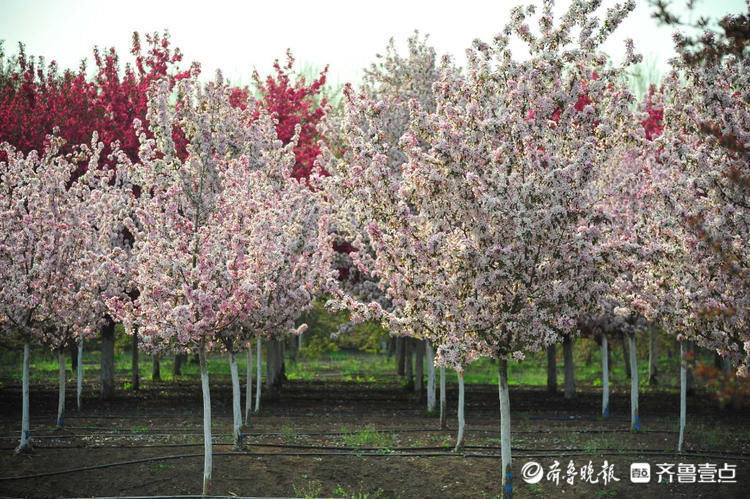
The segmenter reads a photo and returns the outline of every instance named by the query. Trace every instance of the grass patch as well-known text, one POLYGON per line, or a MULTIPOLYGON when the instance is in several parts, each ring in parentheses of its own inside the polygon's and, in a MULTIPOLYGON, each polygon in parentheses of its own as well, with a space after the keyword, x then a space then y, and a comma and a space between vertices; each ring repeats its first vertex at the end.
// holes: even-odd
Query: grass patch
POLYGON ((377 431, 373 425, 366 425, 362 430, 350 432, 346 427, 342 427, 342 432, 341 441, 344 446, 351 447, 378 447, 386 449, 393 447, 396 441, 396 436, 392 433, 381 432, 377 431))

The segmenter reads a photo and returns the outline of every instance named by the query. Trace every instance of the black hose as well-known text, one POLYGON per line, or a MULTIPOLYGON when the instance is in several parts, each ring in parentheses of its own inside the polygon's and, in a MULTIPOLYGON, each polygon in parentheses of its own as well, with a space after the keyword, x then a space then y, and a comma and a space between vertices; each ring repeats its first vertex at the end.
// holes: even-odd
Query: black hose
MULTIPOLYGON (((433 458, 438 457, 487 458, 499 459, 501 454, 475 453, 456 453, 452 452, 432 453, 358 452, 293 452, 263 453, 232 451, 230 452, 214 452, 212 456, 237 456, 241 455, 256 457, 370 457, 376 458, 389 457, 433 458)), ((203 457, 204 453, 196 453, 168 456, 162 456, 102 464, 65 470, 12 477, 0 477, 0 482, 5 481, 35 479, 53 476, 134 464, 199 457, 203 457)), ((593 455, 610 456, 640 456, 644 455, 659 456, 683 456, 687 454, 674 451, 648 451, 644 450, 630 451, 611 451, 597 450, 590 452, 567 451, 551 453, 515 454, 515 458, 552 458, 593 455)), ((717 458, 739 461, 749 461, 750 457, 746 456, 725 455, 714 453, 697 453, 686 453, 692 457, 698 457, 710 459, 717 458)))

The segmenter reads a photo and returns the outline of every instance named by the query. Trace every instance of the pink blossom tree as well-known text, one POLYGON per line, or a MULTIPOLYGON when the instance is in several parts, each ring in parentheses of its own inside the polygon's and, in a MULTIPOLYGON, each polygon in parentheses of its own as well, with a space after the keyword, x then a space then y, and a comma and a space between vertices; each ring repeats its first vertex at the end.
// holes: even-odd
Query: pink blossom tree
POLYGON ((3 284, 0 294, 0 315, 5 334, 18 335, 24 343, 22 425, 21 440, 16 452, 30 449, 29 412, 29 358, 31 342, 41 342, 59 351, 61 365, 60 404, 57 424, 61 426, 64 404, 65 374, 62 347, 77 334, 86 334, 84 328, 90 324, 85 304, 77 304, 77 300, 88 302, 84 287, 74 278, 76 267, 80 265, 90 234, 85 223, 77 223, 81 208, 86 205, 86 192, 70 182, 77 165, 59 153, 62 140, 51 136, 41 157, 35 150, 26 155, 5 142, 0 146, 7 160, 1 163, 0 195, 2 216, 0 222, 0 274, 3 284))
POLYGON ((349 127, 352 158, 326 168, 332 175, 329 187, 332 194, 367 230, 372 253, 358 252, 355 259, 362 270, 376 276, 395 306, 392 311, 339 294, 336 305, 350 309, 358 319, 381 318, 394 332, 410 333, 419 327, 438 345, 436 359, 439 364, 461 367, 482 356, 499 358, 503 482, 507 495, 511 495, 510 419, 506 361, 524 357, 524 352, 540 350, 570 334, 580 313, 593 307, 608 287, 596 268, 604 264, 600 243, 605 215, 590 187, 605 164, 622 153, 623 128, 632 100, 620 69, 607 67, 606 58, 595 51, 634 6, 632 2, 609 10, 603 22, 592 15, 597 3, 574 2, 557 26, 552 21, 552 2, 545 2, 539 21, 541 34, 533 35, 525 21, 534 8, 512 10, 512 22, 490 45, 477 41, 468 53, 469 63, 465 79, 448 70, 434 87, 437 105, 435 113, 427 113, 412 101, 410 128, 399 142, 406 159, 400 169, 401 179, 392 180, 384 134, 373 126, 367 136, 349 127), (529 46, 530 58, 520 61, 512 57, 508 42, 515 33, 529 46), (576 106, 585 87, 592 102, 576 106), (573 42, 571 31, 580 28, 578 40, 573 42))
MULTIPOLYGON (((266 115, 253 116, 254 107, 238 108, 230 104, 230 91, 218 74, 217 80, 202 87, 193 79, 181 81, 178 85, 179 100, 175 109, 169 106, 170 91, 166 83, 154 89, 150 99, 148 116, 154 139, 141 138, 140 162, 129 166, 130 180, 142 190, 133 218, 126 219, 126 226, 134 236, 132 280, 139 293, 136 299, 113 297, 107 302, 115 315, 122 319, 127 330, 137 327, 144 342, 177 344, 197 350, 200 361, 204 408, 204 461, 203 492, 208 492, 211 480, 211 420, 209 384, 205 353, 245 323, 252 312, 262 307, 263 287, 276 284, 263 280, 263 258, 275 252, 287 236, 285 222, 290 222, 289 205, 300 201, 293 196, 308 190, 289 176, 294 163, 293 142, 284 147, 277 139, 273 121, 266 115), (177 153, 172 132, 179 128, 184 138, 185 154, 177 153)), ((289 230, 299 230, 292 222, 289 230)))
MULTIPOLYGON (((339 116, 329 115, 324 123, 324 136, 327 143, 327 154, 341 156, 344 162, 356 162, 356 152, 349 148, 353 144, 344 137, 353 130, 361 136, 361 140, 369 141, 368 134, 381 134, 378 140, 383 153, 388 157, 388 174, 393 178, 388 182, 397 183, 401 175, 400 168, 407 158, 399 146, 399 139, 408 130, 410 117, 409 106, 413 99, 427 112, 435 112, 433 85, 440 77, 435 49, 428 44, 428 37, 415 32, 407 41, 407 53, 403 55, 399 53, 394 40, 390 40, 383 55, 378 55, 378 60, 365 70, 361 93, 358 97, 350 86, 345 89, 346 98, 351 102, 360 102, 355 106, 349 106, 345 125, 339 116)), ((342 273, 342 285, 348 294, 355 296, 362 302, 376 302, 385 309, 392 309, 391 301, 372 275, 357 271, 350 251, 340 253, 338 266, 344 269, 342 273)), ((359 243, 365 246, 350 247, 355 251, 370 251, 366 228, 360 221, 350 218, 348 210, 339 210, 337 215, 340 219, 338 223, 350 228, 340 234, 353 238, 355 233, 362 237, 359 243)), ((427 340, 428 366, 427 410, 434 411, 436 407, 435 392, 435 374, 431 344, 427 340)), ((445 414, 445 383, 441 382, 441 415, 445 414)), ((353 324, 347 321, 336 334, 350 330, 353 324)), ((416 329, 413 336, 419 340, 424 338, 422 332, 416 329)), ((329 160, 323 158, 322 164, 325 168, 329 160)), ((450 62, 444 61, 446 71, 450 62)), ((444 367, 441 372, 444 379, 444 367)))

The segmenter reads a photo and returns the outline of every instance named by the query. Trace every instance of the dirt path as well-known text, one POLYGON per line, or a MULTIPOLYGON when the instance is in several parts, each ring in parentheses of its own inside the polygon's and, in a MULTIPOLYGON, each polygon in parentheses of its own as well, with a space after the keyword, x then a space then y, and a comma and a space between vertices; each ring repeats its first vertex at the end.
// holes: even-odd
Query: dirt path
MULTIPOLYGON (((456 432, 439 430, 438 418, 424 415, 424 400, 395 386, 380 386, 364 383, 288 383, 279 402, 263 402, 264 409, 246 430, 247 451, 240 454, 231 452, 231 390, 227 379, 212 379, 215 446, 213 493, 222 495, 295 497, 421 497, 494 497, 500 493, 499 452, 499 422, 496 387, 472 385, 467 389, 467 446, 462 454, 451 453, 456 432)), ((599 420, 599 392, 580 393, 573 402, 537 389, 511 389, 513 465, 516 497, 746 497, 750 478, 750 429, 747 414, 718 412, 701 396, 690 400, 686 454, 678 457, 675 453, 678 398, 673 394, 644 394, 641 399, 642 433, 628 432, 628 394, 614 393, 611 404, 612 416, 607 422, 599 420), (653 475, 659 464, 685 464, 682 475, 673 475, 674 483, 630 483, 630 464, 636 462, 650 463, 653 475), (522 468, 533 461, 544 471, 539 483, 531 484, 521 480, 522 468), (701 479, 728 477, 734 465, 736 483, 675 483, 680 479, 701 479), (554 483, 554 461, 559 461, 559 484, 554 483), (620 481, 609 480, 608 469, 620 481)), ((20 387, 6 385, 0 392, 0 477, 7 478, 129 462, 110 467, 13 480, 0 480, 0 495, 17 496, 189 495, 200 491, 202 470, 201 396, 197 382, 161 383, 137 394, 125 393, 111 403, 87 400, 83 413, 69 413, 64 431, 54 432, 56 394, 52 387, 32 386, 32 433, 36 449, 32 455, 12 456, 20 425, 20 387)), ((449 390, 450 424, 455 425, 455 392, 449 390)))

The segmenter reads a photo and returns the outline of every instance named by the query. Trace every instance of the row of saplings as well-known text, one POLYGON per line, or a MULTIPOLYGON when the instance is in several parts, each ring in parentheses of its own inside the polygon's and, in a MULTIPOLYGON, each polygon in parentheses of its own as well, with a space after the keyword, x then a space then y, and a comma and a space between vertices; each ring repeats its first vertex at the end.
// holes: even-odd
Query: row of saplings
MULTIPOLYGON (((242 424, 249 424, 251 413, 260 411, 262 368, 261 357, 264 342, 266 353, 266 397, 277 401, 284 378, 284 360, 286 348, 294 356, 302 344, 302 336, 292 336, 288 342, 277 339, 263 341, 257 336, 255 350, 248 344, 247 352, 244 417, 239 413, 241 408, 239 378, 232 375, 234 417, 233 440, 235 448, 242 448, 242 424), (253 394, 253 374, 254 356, 256 371, 255 391, 253 394)), ((404 380, 407 387, 418 393, 426 393, 427 412, 437 414, 439 393, 440 428, 447 429, 446 390, 445 368, 441 367, 436 371, 434 364, 434 349, 428 341, 404 337, 393 337, 389 343, 388 354, 394 356, 397 373, 404 380), (425 357, 427 370, 427 381, 425 386, 425 357)), ((600 327, 589 325, 579 329, 583 336, 595 340, 601 349, 602 369, 602 415, 605 419, 610 415, 609 400, 609 374, 611 359, 610 341, 617 338, 622 344, 627 376, 631 381, 631 429, 640 430, 638 403, 639 378, 636 349, 636 332, 603 331, 600 327)), ((100 398, 110 399, 114 393, 114 323, 102 329, 101 382, 100 398)), ((678 451, 683 449, 685 422, 685 394, 692 390, 693 380, 692 372, 687 367, 687 361, 695 347, 693 342, 681 342, 681 393, 680 428, 678 451)), ((574 339, 566 338, 562 343, 564 370, 564 395, 566 399, 572 398, 576 389, 573 353, 574 339)), ((59 392, 57 418, 57 428, 61 429, 64 424, 66 386, 65 347, 57 351, 59 362, 59 392)), ((83 341, 78 341, 76 355, 71 356, 72 369, 77 372, 76 407, 81 411, 83 380, 83 341)), ((465 395, 462 371, 458 371, 458 434, 455 449, 462 449, 465 425, 464 410, 465 395)), ((649 342, 648 383, 654 383, 656 371, 655 363, 657 334, 655 328, 639 328, 649 342)), ((557 345, 547 347, 547 390, 554 393, 557 389, 557 345)), ((132 390, 139 390, 139 339, 137 334, 132 336, 132 390)), ((188 361, 188 352, 174 352, 173 375, 182 375, 182 366, 188 361)), ((165 352, 152 354, 152 381, 161 380, 160 361, 165 352)), ((732 369, 727 359, 721 359, 721 367, 726 372, 732 369)))

